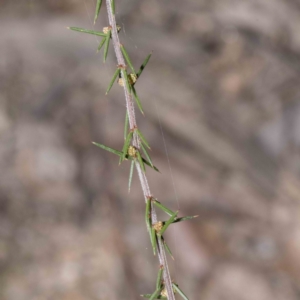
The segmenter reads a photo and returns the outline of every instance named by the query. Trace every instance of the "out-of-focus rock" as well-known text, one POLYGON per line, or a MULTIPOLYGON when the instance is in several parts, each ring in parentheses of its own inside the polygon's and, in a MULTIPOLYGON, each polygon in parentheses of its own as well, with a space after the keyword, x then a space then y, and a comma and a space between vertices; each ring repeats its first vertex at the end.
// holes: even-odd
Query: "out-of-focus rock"
MULTIPOLYGON (((299 156, 299 32, 300 8, 296 1, 235 1, 177 0, 152 2, 132 0, 116 2, 116 16, 122 28, 120 36, 137 68, 152 49, 152 58, 136 85, 145 111, 145 117, 137 112, 138 125, 151 145, 153 162, 162 173, 147 170, 151 191, 159 200, 181 215, 199 215, 198 219, 172 225, 165 237, 175 257, 175 263, 170 262, 172 277, 191 299, 270 300, 297 300, 299 293, 299 180, 300 161, 299 156)), ((108 22, 103 11, 97 24, 93 26, 94 2, 84 1, 1 1, 0 50, 0 298, 6 300, 75 299, 138 299, 140 294, 153 292, 159 264, 153 255, 144 220, 144 199, 135 173, 131 193, 127 192, 129 165, 127 160, 119 166, 117 157, 94 146, 91 142, 96 141, 117 149, 122 149, 125 105, 122 89, 115 85, 106 97, 105 92, 117 63, 111 51, 107 63, 102 65, 102 53, 97 54, 96 49, 100 41, 97 37, 66 30, 67 25, 100 30, 108 22)), ((169 217, 160 211, 159 218, 165 220, 169 217)))

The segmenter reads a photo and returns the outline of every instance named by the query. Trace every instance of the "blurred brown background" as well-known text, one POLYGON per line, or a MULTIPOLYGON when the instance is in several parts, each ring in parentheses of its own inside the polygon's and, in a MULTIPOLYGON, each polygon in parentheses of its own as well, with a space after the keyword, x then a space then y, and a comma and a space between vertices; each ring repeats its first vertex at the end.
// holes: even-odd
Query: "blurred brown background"
MULTIPOLYGON (((122 28, 120 36, 137 67, 152 49, 153 55, 137 86, 146 114, 145 118, 137 113, 138 123, 152 146, 152 158, 163 174, 148 171, 151 190, 158 199, 174 210, 179 208, 182 215, 200 214, 198 219, 172 226, 166 237, 177 260, 170 262, 173 278, 192 300, 300 300, 300 101, 300 0, 184 0, 116 0, 118 21, 122 28), (168 164, 161 127, 167 146, 172 175, 168 164)), ((157 259, 153 257, 144 221, 144 202, 138 180, 135 175, 131 194, 127 194, 128 163, 118 166, 118 158, 92 145, 90 141, 97 141, 118 149, 122 148, 125 107, 122 90, 115 85, 107 97, 105 91, 117 64, 111 50, 107 64, 102 64, 102 54, 95 53, 99 41, 96 37, 69 31, 67 26, 101 29, 108 22, 103 9, 96 27, 92 25, 95 0, 29 0, 1 1, 0 15, 0 292, 0 300, 90 300, 140 299, 139 294, 153 292, 158 266, 157 259)))

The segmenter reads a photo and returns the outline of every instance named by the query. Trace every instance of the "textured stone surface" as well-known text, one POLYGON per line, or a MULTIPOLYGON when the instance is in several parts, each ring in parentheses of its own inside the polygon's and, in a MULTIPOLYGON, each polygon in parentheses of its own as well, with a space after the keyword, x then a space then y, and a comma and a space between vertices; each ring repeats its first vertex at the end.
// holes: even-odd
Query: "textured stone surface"
MULTIPOLYGON (((136 85, 146 112, 145 118, 137 112, 138 124, 152 146, 152 158, 162 173, 148 172, 152 192, 161 201, 181 214, 200 214, 197 220, 172 226, 166 237, 176 259, 170 266, 174 279, 191 299, 212 300, 297 300, 300 292, 300 224, 299 95, 300 7, 296 1, 239 1, 229 0, 217 1, 195 0, 149 1, 132 0, 117 3, 117 13, 122 29, 120 36, 137 66, 152 49, 154 53, 149 65, 136 85), (172 175, 168 164, 161 128, 166 142, 172 175)), ((99 41, 95 37, 68 31, 67 26, 92 27, 94 1, 2 1, 0 25, 0 298, 6 300, 27 300, 140 299, 139 294, 153 291, 158 267, 157 260, 153 257, 144 222, 144 203, 138 181, 134 176, 131 194, 126 193, 129 167, 126 163, 119 166, 117 158, 93 146, 90 141, 102 142, 119 150, 122 146, 125 105, 121 89, 115 85, 107 97, 105 92, 116 63, 112 54, 104 66, 100 54, 95 53, 99 41)), ((96 28, 106 26, 106 15, 102 14, 96 28)))

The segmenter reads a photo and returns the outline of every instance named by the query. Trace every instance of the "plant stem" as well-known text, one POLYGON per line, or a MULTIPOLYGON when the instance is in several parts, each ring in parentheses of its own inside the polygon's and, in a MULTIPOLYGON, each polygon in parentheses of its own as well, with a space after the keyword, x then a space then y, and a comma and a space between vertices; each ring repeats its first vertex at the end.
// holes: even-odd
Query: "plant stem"
MULTIPOLYGON (((109 22, 109 23, 112 28, 112 40, 115 54, 117 59, 118 65, 126 66, 125 60, 122 53, 120 48, 120 44, 117 27, 116 23, 115 16, 112 12, 111 4, 111 0, 106 0, 106 4, 109 22)), ((127 108, 129 119, 130 129, 137 127, 136 124, 134 105, 130 92, 127 88, 125 84, 124 85, 124 90, 127 108)), ((123 78, 123 79, 125 83, 125 78, 123 78)))
MULTIPOLYGON (((119 39, 115 16, 112 11, 112 4, 111 0, 106 0, 106 4, 109 22, 110 26, 112 27, 111 31, 112 41, 114 49, 118 64, 119 65, 125 66, 125 60, 122 53, 120 46, 121 45, 119 39)), ((173 289, 166 256, 165 249, 161 239, 158 239, 158 254, 159 262, 163 267, 163 274, 164 282, 167 292, 168 300, 175 300, 173 289)), ((130 92, 124 83, 124 92, 126 101, 127 113, 128 113, 130 129, 133 130, 138 127, 137 126, 135 114, 134 103, 130 92)), ((145 173, 141 169, 140 165, 136 160, 135 164, 137 171, 146 203, 149 197, 151 197, 151 193, 145 173)), ((139 136, 134 130, 133 139, 133 145, 139 149, 141 141, 139 136)), ((155 223, 157 222, 157 217, 153 203, 151 203, 151 214, 152 222, 155 223)), ((125 78, 123 78, 123 79, 125 83, 125 78)))

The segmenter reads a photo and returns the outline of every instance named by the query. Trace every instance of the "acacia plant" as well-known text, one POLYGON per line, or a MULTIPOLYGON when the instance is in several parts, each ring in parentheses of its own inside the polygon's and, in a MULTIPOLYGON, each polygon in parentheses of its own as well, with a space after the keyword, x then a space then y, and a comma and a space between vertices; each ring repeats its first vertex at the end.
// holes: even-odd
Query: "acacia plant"
MULTIPOLYGON (((184 294, 177 284, 172 282, 167 262, 166 251, 173 257, 170 249, 166 243, 163 235, 171 224, 194 218, 197 216, 178 217, 178 211, 174 212, 166 207, 156 199, 150 191, 146 174, 146 166, 158 171, 158 169, 154 166, 148 151, 151 147, 137 125, 135 114, 135 103, 141 113, 144 114, 141 102, 136 89, 135 84, 140 77, 150 59, 151 54, 148 55, 138 70, 134 68, 129 55, 123 44, 120 43, 118 34, 121 29, 116 23, 115 12, 115 0, 106 0, 106 7, 109 23, 108 27, 104 27, 102 32, 75 27, 68 27, 72 30, 103 37, 97 49, 99 52, 103 47, 103 60, 105 63, 109 50, 111 40, 113 47, 117 62, 117 66, 106 92, 107 95, 112 87, 116 82, 123 87, 126 103, 126 110, 124 134, 124 145, 121 152, 99 143, 93 142, 93 144, 118 156, 120 164, 124 161, 129 161, 131 165, 129 176, 129 183, 128 188, 130 189, 134 168, 137 171, 145 201, 145 220, 151 243, 154 255, 157 255, 159 262, 158 272, 155 289, 149 294, 143 294, 142 297, 151 299, 162 299, 175 300, 174 294, 178 293, 183 299, 188 300, 187 296, 184 294), (168 215, 169 219, 165 221, 158 221, 155 208, 160 209, 168 215)), ((97 0, 94 22, 95 23, 99 15, 102 4, 102 0, 97 0)))

